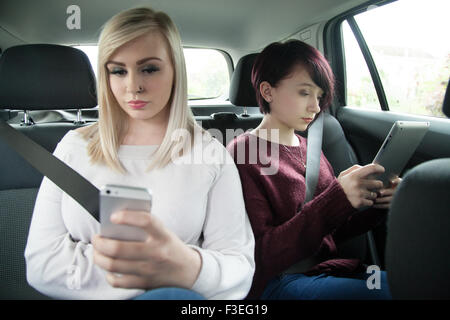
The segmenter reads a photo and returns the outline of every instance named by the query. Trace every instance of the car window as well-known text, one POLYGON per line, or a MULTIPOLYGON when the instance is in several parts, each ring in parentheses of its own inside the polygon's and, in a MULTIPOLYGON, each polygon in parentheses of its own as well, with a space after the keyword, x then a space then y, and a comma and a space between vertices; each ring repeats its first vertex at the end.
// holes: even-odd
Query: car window
MULTIPOLYGON (((230 75, 227 61, 223 53, 217 50, 211 49, 189 48, 184 48, 188 81, 188 96, 189 100, 217 99, 222 100, 227 100, 230 82, 230 75)), ((87 54, 95 73, 97 73, 97 46, 76 46, 87 54)))
MULTIPOLYGON (((381 6, 369 6, 369 9, 354 16, 354 21, 372 57, 389 110, 399 112, 440 117, 444 117, 441 109, 446 86, 450 75, 450 45, 447 32, 447 16, 450 11, 450 0, 400 0, 381 6)), ((342 31, 345 51, 347 86, 347 104, 357 106, 373 108, 380 106, 380 102, 375 101, 374 97, 378 100, 373 83, 374 76, 370 74, 366 63, 368 59, 363 59, 360 46, 355 39, 355 31, 349 27, 350 18, 342 23, 342 31)))
POLYGON ((184 51, 185 56, 188 81, 188 92, 189 100, 204 99, 220 98, 225 101, 228 97, 228 93, 230 82, 230 76, 227 62, 223 54, 217 50, 209 49, 185 48, 184 51))
POLYGON ((347 105, 362 107, 373 109, 380 109, 380 105, 370 73, 361 51, 355 38, 346 20, 344 21, 342 26, 345 55, 346 81, 347 85, 347 105))

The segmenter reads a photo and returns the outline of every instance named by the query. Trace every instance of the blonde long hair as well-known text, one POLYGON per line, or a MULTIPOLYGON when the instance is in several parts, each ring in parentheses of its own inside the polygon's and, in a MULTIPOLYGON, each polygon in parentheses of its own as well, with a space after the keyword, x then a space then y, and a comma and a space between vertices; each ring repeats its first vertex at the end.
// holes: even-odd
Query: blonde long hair
POLYGON ((126 172, 118 157, 118 150, 127 130, 127 115, 119 106, 110 88, 109 77, 106 67, 106 63, 115 51, 121 46, 132 40, 149 32, 159 31, 167 41, 174 70, 174 81, 171 96, 169 101, 170 113, 165 137, 155 153, 151 163, 148 169, 164 167, 171 162, 172 152, 176 148, 185 150, 193 143, 194 129, 199 127, 196 123, 192 113, 187 103, 187 79, 185 61, 179 33, 175 25, 167 14, 163 12, 157 12, 147 7, 128 9, 112 17, 104 26, 99 39, 98 48, 98 74, 97 93, 99 108, 99 121, 84 132, 84 137, 89 140, 88 153, 92 163, 104 163, 110 167, 122 173, 126 172), (185 129, 189 134, 182 137, 182 141, 174 141, 172 134, 178 129, 185 129))

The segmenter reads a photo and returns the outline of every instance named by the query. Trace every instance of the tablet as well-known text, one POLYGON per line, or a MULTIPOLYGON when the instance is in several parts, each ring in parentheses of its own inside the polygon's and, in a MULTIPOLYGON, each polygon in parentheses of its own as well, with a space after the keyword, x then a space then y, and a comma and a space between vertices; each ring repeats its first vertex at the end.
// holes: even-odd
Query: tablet
POLYGON ((389 187, 390 182, 389 181, 396 176, 399 176, 425 135, 429 128, 430 124, 429 122, 406 121, 396 121, 388 134, 373 161, 373 163, 379 164, 385 168, 385 173, 376 176, 376 179, 383 182, 385 187, 389 187))

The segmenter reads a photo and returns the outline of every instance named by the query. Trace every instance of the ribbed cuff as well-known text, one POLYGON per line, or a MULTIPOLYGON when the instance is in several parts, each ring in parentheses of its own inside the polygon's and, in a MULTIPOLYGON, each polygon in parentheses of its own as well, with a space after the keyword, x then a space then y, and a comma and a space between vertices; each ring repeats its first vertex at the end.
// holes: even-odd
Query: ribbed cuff
MULTIPOLYGON (((310 203, 314 205, 314 211, 315 211, 323 215, 323 221, 326 221, 326 225, 330 232, 346 221, 356 211, 351 204, 337 179, 335 179, 325 190, 314 198, 310 203)), ((309 203, 306 204, 308 207, 309 203)))
POLYGON ((213 256, 206 251, 206 250, 194 245, 187 245, 190 247, 199 252, 201 256, 202 262, 201 268, 198 276, 191 289, 207 298, 211 296, 216 284, 220 282, 220 276, 219 267, 216 261, 213 256))

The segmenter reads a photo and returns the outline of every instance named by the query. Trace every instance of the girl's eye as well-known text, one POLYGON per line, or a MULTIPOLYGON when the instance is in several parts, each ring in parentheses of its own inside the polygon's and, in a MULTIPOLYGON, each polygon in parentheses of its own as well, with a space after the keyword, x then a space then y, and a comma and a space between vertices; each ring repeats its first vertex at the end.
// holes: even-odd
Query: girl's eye
MULTIPOLYGON (((123 76, 127 74, 127 72, 125 69, 117 67, 110 69, 109 72, 110 74, 119 76, 123 76)), ((144 68, 143 67, 142 72, 149 74, 151 74, 155 72, 160 70, 158 67, 154 66, 148 66, 144 68)))
POLYGON ((121 76, 126 74, 126 71, 124 69, 120 68, 114 68, 109 71, 110 74, 117 75, 121 76))
POLYGON ((302 96, 308 96, 309 94, 309 93, 305 91, 301 91, 300 94, 302 96))
POLYGON ((149 66, 145 67, 142 71, 149 74, 156 72, 160 70, 158 67, 154 66, 149 66))

